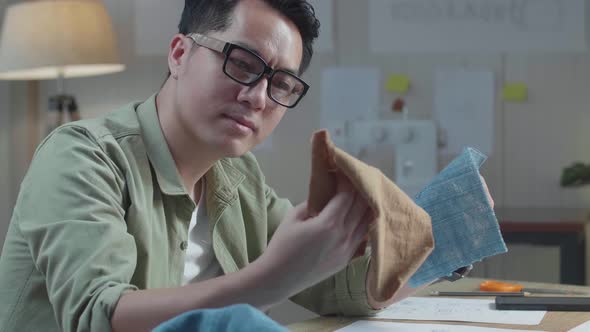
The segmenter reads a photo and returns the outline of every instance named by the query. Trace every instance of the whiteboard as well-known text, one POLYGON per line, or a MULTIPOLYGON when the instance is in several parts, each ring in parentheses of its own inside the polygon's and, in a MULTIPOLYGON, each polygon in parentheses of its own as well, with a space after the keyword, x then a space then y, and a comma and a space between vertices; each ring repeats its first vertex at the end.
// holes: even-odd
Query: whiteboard
POLYGON ((347 145, 348 141, 346 137, 351 123, 358 120, 370 120, 375 118, 379 103, 379 96, 380 72, 376 67, 368 66, 361 67, 328 67, 321 72, 321 99, 320 128, 328 129, 336 146, 350 153, 352 148, 347 145))
POLYGON ((494 72, 486 70, 467 70, 460 68, 438 69, 435 74, 434 83, 434 113, 436 121, 445 139, 445 143, 440 152, 445 155, 457 155, 466 147, 474 147, 490 157, 493 151, 494 133, 494 72))
POLYGON ((587 49, 585 34, 585 0, 369 0, 370 49, 375 53, 406 52, 470 52, 575 51, 583 51, 587 49))

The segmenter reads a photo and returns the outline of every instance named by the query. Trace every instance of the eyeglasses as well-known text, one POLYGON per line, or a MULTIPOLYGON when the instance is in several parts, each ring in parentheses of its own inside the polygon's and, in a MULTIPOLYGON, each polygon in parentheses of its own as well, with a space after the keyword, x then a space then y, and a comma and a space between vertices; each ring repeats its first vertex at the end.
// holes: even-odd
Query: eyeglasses
POLYGON ((223 72, 231 79, 241 84, 248 86, 254 86, 266 75, 268 80, 267 93, 270 99, 279 104, 288 108, 294 108, 308 91, 309 85, 292 73, 286 70, 280 69, 273 69, 259 56, 245 47, 195 33, 186 35, 193 40, 196 44, 218 52, 224 54, 225 58, 223 65, 223 72))

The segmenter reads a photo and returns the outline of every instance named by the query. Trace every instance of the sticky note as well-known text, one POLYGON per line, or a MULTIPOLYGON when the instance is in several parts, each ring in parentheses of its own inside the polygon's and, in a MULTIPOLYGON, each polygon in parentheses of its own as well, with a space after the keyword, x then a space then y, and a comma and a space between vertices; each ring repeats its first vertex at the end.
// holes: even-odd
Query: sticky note
POLYGON ((390 92, 405 93, 408 91, 410 83, 410 79, 407 75, 397 74, 390 74, 386 82, 386 90, 390 92))
POLYGON ((527 100, 528 94, 528 86, 524 83, 506 83, 503 88, 502 96, 504 101, 523 102, 527 100))

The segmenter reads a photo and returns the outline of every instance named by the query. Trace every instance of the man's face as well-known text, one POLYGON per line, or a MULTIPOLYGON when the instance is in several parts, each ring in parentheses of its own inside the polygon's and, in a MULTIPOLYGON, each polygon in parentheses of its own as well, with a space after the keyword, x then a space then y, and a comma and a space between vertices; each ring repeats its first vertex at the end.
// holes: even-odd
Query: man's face
MULTIPOLYGON (((283 116, 286 108, 271 100, 267 94, 268 81, 266 77, 253 86, 246 86, 236 82, 223 73, 224 54, 193 44, 194 50, 185 56, 185 60, 178 70, 175 111, 186 131, 196 142, 209 148, 225 157, 233 157, 242 155, 266 138, 275 128, 283 116)), ((293 23, 260 0, 244 0, 239 2, 233 13, 230 26, 226 31, 206 33, 207 36, 246 47, 259 55, 274 69, 288 69, 297 72, 302 58, 302 41, 299 31, 293 23)), ((184 43, 191 42, 187 37, 184 43)))

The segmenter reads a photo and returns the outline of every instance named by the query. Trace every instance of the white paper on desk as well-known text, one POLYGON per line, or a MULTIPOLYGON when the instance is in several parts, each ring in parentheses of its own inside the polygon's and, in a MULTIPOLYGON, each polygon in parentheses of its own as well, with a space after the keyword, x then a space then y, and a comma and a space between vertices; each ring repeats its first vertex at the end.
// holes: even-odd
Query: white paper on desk
POLYGON ((445 69, 436 72, 434 82, 434 112, 437 123, 440 127, 442 136, 446 138, 446 143, 441 152, 446 155, 452 155, 459 154, 465 146, 475 147, 488 156, 492 155, 494 138, 494 107, 495 93, 493 72, 485 70, 445 69))
MULTIPOLYGON (((375 321, 358 321, 344 328, 338 330, 335 332, 381 332, 379 331, 388 332, 497 332, 524 331, 523 330, 488 328, 473 326, 447 325, 439 324, 424 324, 402 323, 383 322, 375 321)), ((541 331, 534 331, 528 330, 525 332, 543 332, 541 331)))
POLYGON ((454 321, 524 325, 538 325, 542 320, 547 311, 522 311, 496 310, 494 300, 480 299, 464 299, 442 298, 418 297, 411 297, 392 305, 379 313, 374 317, 385 319, 421 320, 440 321, 454 321))
POLYGON ((588 321, 568 331, 569 332, 586 332, 590 331, 590 321, 588 321))

